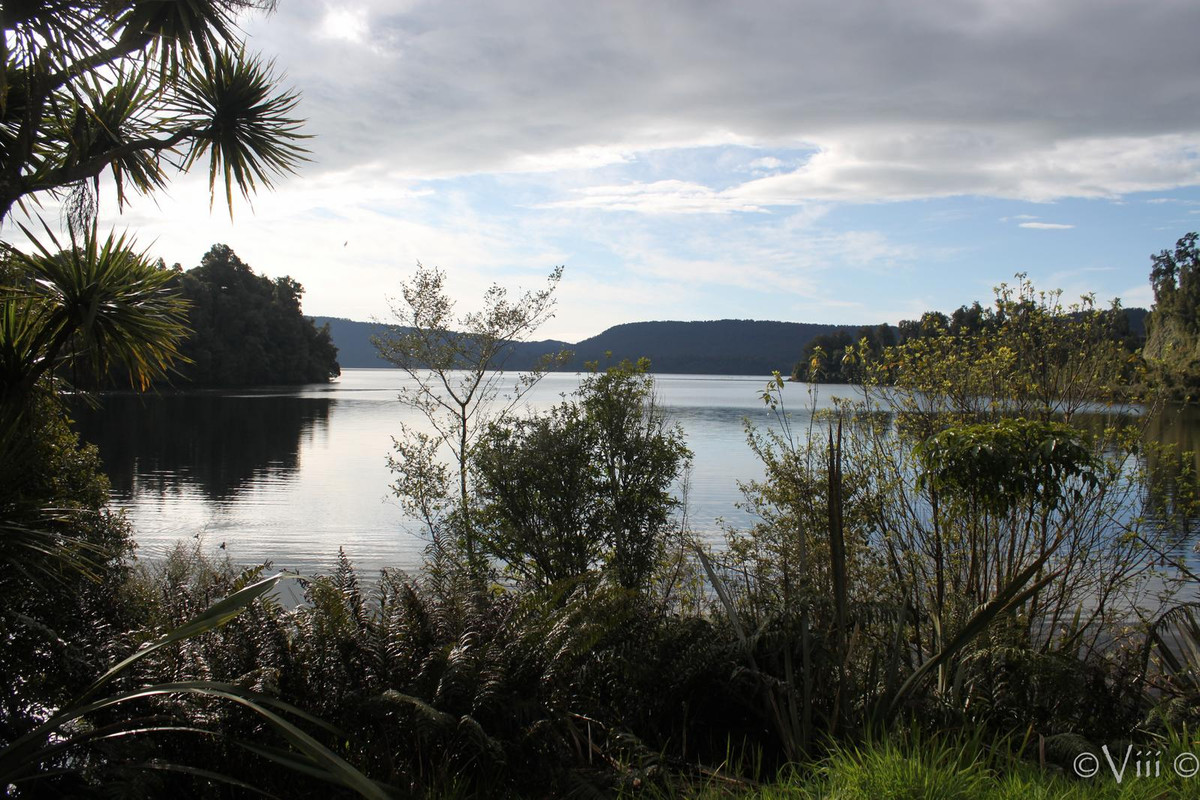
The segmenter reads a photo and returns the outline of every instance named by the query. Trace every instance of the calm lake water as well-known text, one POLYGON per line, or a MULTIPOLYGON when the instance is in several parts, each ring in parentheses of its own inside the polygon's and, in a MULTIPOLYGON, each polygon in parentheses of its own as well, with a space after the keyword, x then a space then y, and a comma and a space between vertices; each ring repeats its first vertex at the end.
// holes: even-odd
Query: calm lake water
MULTIPOLYGON (((98 445, 112 482, 113 505, 125 509, 135 529, 141 558, 157 558, 179 543, 199 536, 206 549, 224 548, 237 563, 256 563, 269 559, 278 567, 309 573, 328 570, 341 546, 365 574, 387 565, 411 570, 419 565, 425 541, 413 521, 406 518, 388 488, 392 478, 385 462, 401 422, 420 426, 421 419, 395 399, 406 378, 399 370, 349 369, 334 383, 236 392, 208 391, 145 397, 121 394, 104 396, 99 409, 77 411, 77 427, 84 438, 98 445)), ((752 520, 735 506, 741 497, 736 482, 760 477, 760 466, 745 442, 744 419, 764 427, 773 421, 759 397, 768 379, 764 376, 656 375, 657 394, 671 421, 679 423, 694 454, 687 508, 692 529, 720 539, 721 523, 744 526, 752 520)), ((523 401, 530 410, 549 408, 578 387, 579 375, 555 373, 546 376, 523 401)), ((785 391, 788 404, 807 407, 806 387, 789 385, 785 391)), ((828 406, 834 390, 846 395, 846 387, 822 387, 819 405, 828 406)))
MULTIPOLYGON (((396 370, 347 369, 335 383, 235 392, 208 391, 156 396, 107 395, 98 409, 79 409, 76 425, 84 438, 98 445, 112 482, 113 503, 129 514, 143 559, 160 557, 177 544, 198 537, 207 551, 223 548, 238 563, 274 562, 274 566, 310 574, 329 570, 341 546, 365 575, 387 565, 412 570, 419 566, 425 542, 416 523, 406 518, 388 488, 393 478, 385 463, 401 421, 420 427, 422 419, 395 399, 406 378, 396 370)), ((655 377, 659 401, 672 421, 681 425, 694 456, 687 506, 690 528, 715 541, 722 537, 722 524, 746 528, 754 521, 736 505, 741 498, 737 483, 761 477, 761 468, 745 441, 744 420, 766 427, 775 421, 760 400, 766 376, 659 375, 655 377)), ((1200 474, 1200 412, 1176 408, 1149 422, 1148 436, 1195 451, 1200 474)), ((529 411, 547 408, 578 388, 578 374, 548 374, 524 400, 529 411)), ((788 384, 784 397, 797 427, 806 424, 809 399, 806 385, 788 384)), ((823 386, 818 389, 818 408, 829 408, 833 395, 850 395, 849 386, 823 386)))

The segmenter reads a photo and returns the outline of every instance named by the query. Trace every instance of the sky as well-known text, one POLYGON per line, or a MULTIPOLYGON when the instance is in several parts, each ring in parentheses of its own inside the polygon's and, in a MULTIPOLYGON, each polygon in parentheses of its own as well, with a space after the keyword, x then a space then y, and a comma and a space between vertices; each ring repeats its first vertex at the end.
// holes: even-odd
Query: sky
POLYGON ((492 282, 515 288, 539 288, 555 265, 565 265, 556 316, 538 335, 575 342, 618 323, 657 319, 759 319, 876 325, 992 298, 993 287, 1026 272, 1038 288, 1149 307, 1149 257, 1200 225, 1200 7, 1192 0, 953 0, 942 2, 800 0, 384 1, 282 0, 276 13, 243 20, 249 49, 274 60, 286 86, 299 90, 312 161, 229 215, 219 202, 210 209, 203 167, 117 213, 110 199, 101 204, 102 222, 131 230, 154 255, 190 269, 215 242, 226 243, 257 271, 302 282, 306 314, 387 320, 389 303, 418 262, 446 270, 450 291, 467 311, 492 282))

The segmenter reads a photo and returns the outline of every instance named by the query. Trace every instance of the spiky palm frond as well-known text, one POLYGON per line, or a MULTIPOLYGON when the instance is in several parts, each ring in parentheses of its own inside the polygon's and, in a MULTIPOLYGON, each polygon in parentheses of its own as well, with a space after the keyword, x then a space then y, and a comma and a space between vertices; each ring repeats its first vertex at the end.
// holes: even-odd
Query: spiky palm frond
MULTIPOLYGON (((34 295, 28 287, 2 287, 3 296, 0 300, 0 397, 4 396, 8 389, 18 387, 35 368, 48 341, 48 336, 50 308, 43 299, 34 295)), ((6 431, 0 428, 0 440, 6 439, 6 431)))
POLYGON ((67 536, 62 533, 64 524, 69 526, 79 514, 75 509, 44 509, 38 525, 25 524, 8 519, 9 509, 0 509, 0 563, 14 575, 34 586, 48 591, 65 582, 65 575, 73 573, 90 580, 99 580, 98 563, 112 556, 105 548, 76 536, 67 536))
POLYGON ((94 80, 85 90, 83 102, 75 104, 70 141, 74 146, 80 164, 108 155, 114 155, 109 165, 116 186, 118 210, 125 205, 127 184, 139 193, 147 194, 166 186, 166 176, 161 165, 160 151, 152 148, 129 147, 133 143, 153 135, 160 122, 154 119, 156 87, 147 79, 146 68, 120 73, 111 81, 94 80))
MULTIPOLYGON (((74 3, 57 0, 8 0, 0 10, 0 172, 0 218, 7 216, 14 205, 27 210, 44 194, 78 200, 90 196, 79 187, 111 168, 118 181, 119 202, 123 203, 125 182, 142 193, 161 188, 167 179, 159 160, 215 154, 211 185, 215 188, 217 173, 226 175, 226 200, 232 200, 232 182, 246 196, 304 160, 298 121, 287 116, 297 100, 294 92, 275 92, 270 66, 243 54, 238 18, 244 9, 273 9, 274 0, 94 0, 74 3)), ((74 204, 94 216, 94 203, 74 204)))
POLYGON ((231 210, 234 184, 246 200, 260 186, 271 188, 274 180, 293 171, 308 157, 299 141, 309 137, 298 132, 303 122, 291 115, 299 101, 298 93, 290 91, 276 92, 277 79, 273 64, 240 51, 223 50, 214 52, 209 62, 190 65, 178 93, 177 110, 187 127, 197 131, 184 162, 185 170, 207 154, 209 158, 209 193, 215 193, 218 176, 223 177, 226 201, 231 210))
POLYGON ((77 61, 94 55, 112 44, 110 29, 104 14, 105 7, 112 5, 101 0, 85 0, 81 2, 69 2, 65 0, 7 0, 4 4, 4 26, 6 34, 6 51, 13 64, 25 69, 38 65, 43 69, 57 71, 64 70, 77 61))
POLYGON ((1196 614, 1200 608, 1196 603, 1183 603, 1164 612, 1150 627, 1147 643, 1147 659, 1152 649, 1158 656, 1164 690, 1194 702, 1200 697, 1200 617, 1196 614))
POLYGON ((273 9, 274 3, 263 3, 252 0, 141 0, 127 4, 114 21, 114 26, 128 36, 148 37, 154 42, 149 54, 152 60, 158 60, 165 74, 173 76, 177 73, 179 65, 193 57, 206 58, 222 47, 234 46, 238 40, 236 17, 241 10, 253 7, 273 9))
POLYGON ((134 249, 134 241, 125 234, 111 233, 101 242, 95 224, 78 240, 73 233, 67 248, 46 228, 49 246, 21 227, 37 248, 36 254, 18 254, 18 262, 34 277, 38 295, 48 306, 40 320, 43 349, 34 355, 33 371, 24 380, 28 381, 71 360, 82 360, 95 376, 102 376, 117 365, 128 369, 131 384, 144 389, 166 375, 173 361, 180 358, 179 346, 186 333, 186 304, 170 286, 174 273, 158 268, 145 254, 134 249))

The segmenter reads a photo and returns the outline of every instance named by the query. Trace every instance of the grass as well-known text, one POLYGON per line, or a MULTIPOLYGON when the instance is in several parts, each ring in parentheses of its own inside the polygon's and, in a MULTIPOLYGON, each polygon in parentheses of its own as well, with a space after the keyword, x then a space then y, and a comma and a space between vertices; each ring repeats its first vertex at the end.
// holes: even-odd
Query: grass
POLYGON ((1181 800, 1200 797, 1200 774, 1190 778, 1175 773, 1173 759, 1185 750, 1200 755, 1200 749, 1177 735, 1164 743, 1159 777, 1137 777, 1132 756, 1121 781, 1116 781, 1101 755, 1098 774, 1089 779, 1076 778, 1073 772, 1053 767, 1046 769, 1019 759, 1003 746, 984 746, 978 737, 959 737, 922 741, 875 740, 859 746, 836 746, 824 760, 810 767, 790 769, 771 782, 752 788, 738 788, 736 782, 710 778, 695 784, 674 784, 644 792, 644 796, 667 798, 684 797, 702 800, 968 800, 1181 800))

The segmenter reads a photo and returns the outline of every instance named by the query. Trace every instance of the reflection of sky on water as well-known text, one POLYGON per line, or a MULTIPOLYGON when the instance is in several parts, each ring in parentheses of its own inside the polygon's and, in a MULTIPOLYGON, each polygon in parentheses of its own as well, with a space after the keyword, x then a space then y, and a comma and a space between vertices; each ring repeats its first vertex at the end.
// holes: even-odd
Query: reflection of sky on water
MULTIPOLYGON (((250 563, 270 559, 279 567, 311 571, 328 569, 340 546, 368 573, 382 566, 418 567, 424 542, 418 523, 405 517, 388 488, 392 478, 385 464, 391 440, 402 422, 424 428, 420 418, 395 400, 405 376, 391 370, 347 370, 338 383, 230 394, 212 392, 144 398, 117 395, 106 398, 100 412, 79 411, 79 427, 85 438, 98 444, 113 480, 113 503, 130 515, 143 557, 155 557, 198 535, 209 550, 220 545, 238 562, 250 563)), ((688 518, 693 529, 719 539, 718 519, 742 527, 751 519, 735 507, 740 497, 736 481, 758 478, 762 471, 745 442, 743 418, 770 425, 771 417, 759 399, 766 377, 692 376, 658 376, 656 393, 670 420, 683 428, 694 457, 689 490, 688 518)), ((579 378, 572 374, 550 374, 527 396, 524 406, 531 411, 543 410, 575 392, 579 378)), ((807 398, 791 386, 787 393, 800 395, 795 405, 807 398)))
MULTIPOLYGON (((347 370, 338 383, 234 394, 211 392, 144 398, 119 395, 105 398, 101 411, 77 413, 83 437, 98 444, 113 482, 114 505, 125 509, 135 528, 141 555, 153 558, 198 535, 208 550, 221 545, 237 562, 254 563, 269 559, 277 566, 309 572, 329 569, 340 546, 368 574, 385 565, 411 569, 418 567, 425 541, 418 523, 405 517, 388 488, 392 478, 386 466, 391 439, 402 423, 424 428, 421 418, 395 400, 405 376, 392 370, 347 370)), ((691 528, 719 541, 721 524, 746 528, 753 519, 735 506, 742 499, 736 483, 761 477, 761 468, 745 441, 744 419, 760 427, 775 424, 760 398, 766 377, 658 375, 657 395, 671 422, 680 424, 694 456, 688 495, 688 517, 691 528)), ((1200 451, 1200 413, 1191 410, 1152 421, 1148 435, 1180 442, 1183 448, 1200 451)), ((525 398, 528 411, 544 410, 578 388, 578 375, 550 374, 525 398)), ((789 385, 784 389, 795 432, 802 434, 810 419, 806 386, 789 385)), ((829 408, 833 393, 846 394, 847 387, 821 387, 817 407, 829 408)), ((1178 540, 1177 554, 1192 556, 1191 526, 1178 540)))

